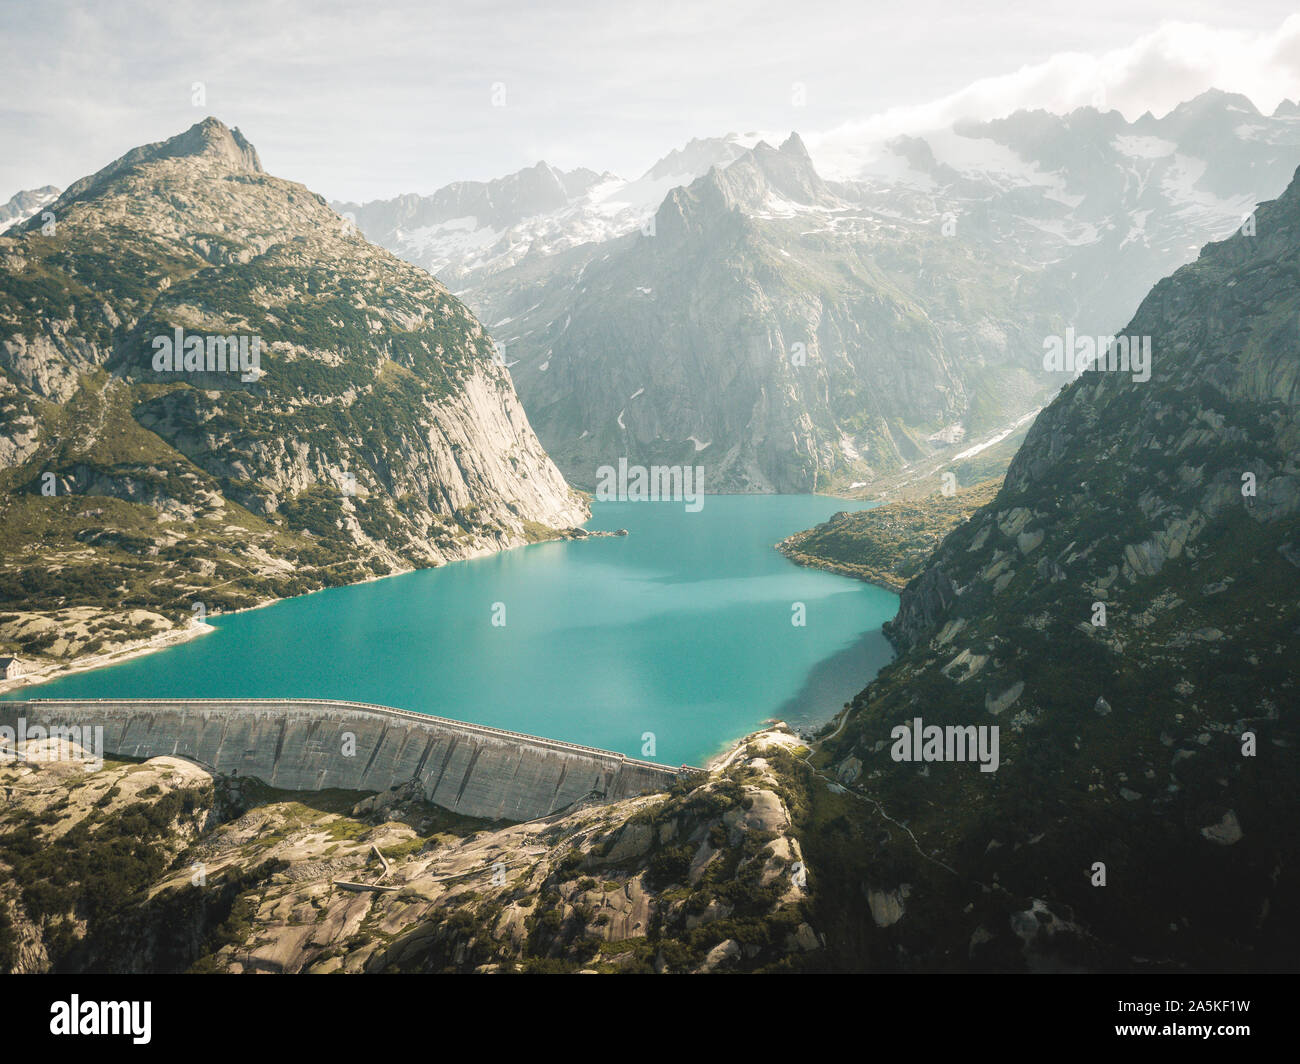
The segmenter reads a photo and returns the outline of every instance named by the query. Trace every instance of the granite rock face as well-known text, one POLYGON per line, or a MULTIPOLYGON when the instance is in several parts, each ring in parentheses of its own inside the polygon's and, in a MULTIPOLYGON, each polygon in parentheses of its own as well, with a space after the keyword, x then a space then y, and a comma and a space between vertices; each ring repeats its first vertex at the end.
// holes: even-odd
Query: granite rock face
POLYGON ((392 553, 429 561, 472 553, 472 546, 438 545, 435 524, 475 506, 479 513, 478 543, 521 541, 523 520, 563 527, 582 520, 585 509, 547 459, 479 322, 435 280, 366 242, 316 195, 262 171, 255 149, 236 131, 210 118, 167 142, 141 147, 70 187, 51 208, 57 219, 55 235, 45 238, 35 220, 0 242, 0 304, 4 309, 0 361, 36 424, 44 453, 72 443, 39 414, 40 399, 66 404, 82 390, 122 391, 136 423, 218 482, 221 491, 262 515, 275 512, 283 498, 317 485, 349 485, 354 506, 382 511, 393 530, 380 545, 392 553), (208 368, 158 371, 155 338, 171 338, 178 327, 187 336, 257 336, 262 344, 258 374, 213 371, 208 368), (47 277, 46 299, 33 299, 30 286, 47 277))
MULTIPOLYGON (((576 803, 536 820, 509 824, 448 811, 426 800, 436 769, 376 794, 312 787, 316 769, 327 769, 327 784, 387 778, 407 747, 424 747, 426 736, 449 735, 478 753, 465 793, 499 770, 502 793, 521 793, 512 776, 534 776, 533 768, 493 749, 483 729, 426 719, 438 732, 405 731, 403 714, 317 703, 309 706, 141 707, 126 731, 134 749, 210 739, 224 717, 232 771, 252 730, 284 730, 278 765, 259 764, 288 784, 304 769, 306 790, 276 790, 242 772, 214 773, 185 758, 158 753, 137 764, 110 760, 89 772, 73 738, 28 739, 14 758, 0 735, 0 791, 6 795, 0 868, 0 971, 186 972, 581 971, 662 972, 788 970, 793 958, 814 963, 825 943, 808 919, 809 884, 773 760, 798 747, 795 737, 782 730, 753 735, 713 771, 677 778, 667 794, 652 786, 576 803), (365 773, 343 768, 337 776, 308 747, 341 726, 358 728, 358 763, 376 755, 365 773), (368 728, 367 719, 384 718, 387 734, 368 728), (314 734, 302 729, 309 716, 320 724, 314 734)), ((526 760, 561 759, 576 778, 560 791, 587 783, 590 766, 616 756, 514 735, 510 741, 526 760)), ((100 705, 101 720, 120 740, 123 705, 100 705)), ((31 704, 25 710, 62 718, 65 708, 31 704)))
POLYGON ((827 743, 833 763, 862 762, 857 787, 874 802, 859 821, 804 839, 812 862, 843 859, 844 888, 880 893, 904 875, 915 886, 904 917, 885 930, 846 910, 842 937, 903 967, 943 966, 950 960, 932 937, 938 924, 972 942, 968 963, 980 968, 1287 968, 1298 927, 1283 899, 1300 888, 1294 822, 1300 727, 1293 703, 1300 675, 1294 651, 1300 630, 1300 568, 1289 558, 1300 535, 1300 294, 1300 178, 1278 198, 1257 208, 1255 229, 1206 246, 1197 260, 1155 286, 1122 335, 1151 338, 1150 376, 1109 366, 1085 372, 1062 390, 1031 427, 996 497, 951 531, 903 593, 890 633, 901 654, 857 697, 841 732, 827 743), (890 755, 891 730, 918 717, 936 725, 998 728, 1002 762, 986 779, 967 763, 897 763, 890 755), (1221 904, 1226 896, 1252 917, 1244 923, 1221 904))
POLYGON ((32 609, 105 604, 96 584, 133 585, 132 565, 154 569, 140 596, 171 588, 177 608, 198 597, 214 609, 482 554, 547 537, 584 521, 590 511, 547 457, 481 324, 431 276, 368 242, 315 193, 263 171, 254 147, 237 131, 209 118, 169 141, 138 148, 69 188, 50 207, 52 227, 35 217, 0 236, 0 483, 14 550, 6 549, 0 593, 32 609), (37 592, 25 575, 35 566, 69 577, 37 592), (23 553, 33 539, 40 540, 41 558, 23 553))
POLYGON ((457 183, 432 195, 349 207, 370 237, 446 280, 492 330, 546 449, 575 484, 590 489, 598 467, 625 455, 634 463, 704 465, 709 490, 802 491, 851 486, 933 458, 948 460, 1037 410, 1070 378, 1042 374, 1043 339, 1068 327, 1093 335, 1114 332, 1159 279, 1186 263, 1199 245, 1250 225, 1257 202, 1277 196, 1300 161, 1300 117, 1290 105, 1262 116, 1245 97, 1210 91, 1158 118, 1081 108, 1065 116, 1030 110, 873 146, 839 142, 839 181, 824 180, 797 134, 779 146, 732 137, 693 142, 632 183, 584 170, 565 174, 543 164, 490 183, 457 183))

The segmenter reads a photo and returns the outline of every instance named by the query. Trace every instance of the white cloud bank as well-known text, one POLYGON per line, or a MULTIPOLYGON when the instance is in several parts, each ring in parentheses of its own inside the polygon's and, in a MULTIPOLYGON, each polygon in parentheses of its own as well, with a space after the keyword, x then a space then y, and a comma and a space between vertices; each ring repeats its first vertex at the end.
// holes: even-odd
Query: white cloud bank
POLYGON ((1263 113, 1271 113, 1281 101, 1300 97, 1300 15, 1291 15, 1275 31, 1259 33, 1224 30, 1191 23, 1168 23, 1125 46, 1099 54, 1064 52, 1005 75, 981 79, 949 95, 922 105, 897 108, 803 138, 821 173, 831 178, 846 178, 859 173, 883 141, 901 134, 922 135, 964 118, 992 120, 1025 108, 1064 113, 1086 105, 1120 112, 1131 121, 1148 111, 1158 116, 1210 88, 1246 95, 1263 113))

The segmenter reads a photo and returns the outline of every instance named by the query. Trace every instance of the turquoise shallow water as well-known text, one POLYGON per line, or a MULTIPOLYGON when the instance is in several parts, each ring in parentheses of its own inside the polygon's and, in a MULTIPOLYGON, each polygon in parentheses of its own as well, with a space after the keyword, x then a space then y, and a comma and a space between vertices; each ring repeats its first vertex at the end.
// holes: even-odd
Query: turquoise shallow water
POLYGON ((589 530, 629 528, 629 537, 538 544, 485 558, 295 598, 261 609, 211 619, 217 630, 189 643, 112 667, 9 693, 14 697, 318 697, 367 701, 642 755, 645 732, 654 733, 656 761, 699 764, 773 715, 796 725, 824 722, 892 657, 879 627, 896 612, 897 596, 862 582, 793 565, 772 548, 779 539, 862 504, 814 496, 708 496, 701 511, 687 514, 682 503, 594 503, 589 530), (806 626, 792 626, 792 603, 804 603, 806 626))

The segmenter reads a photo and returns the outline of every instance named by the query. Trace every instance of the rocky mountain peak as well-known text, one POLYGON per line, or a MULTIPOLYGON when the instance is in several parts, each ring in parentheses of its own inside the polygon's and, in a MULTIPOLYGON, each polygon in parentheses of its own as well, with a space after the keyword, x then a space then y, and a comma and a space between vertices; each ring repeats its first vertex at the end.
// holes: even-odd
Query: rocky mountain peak
POLYGON ((1243 94, 1230 92, 1211 87, 1195 97, 1178 105, 1172 113, 1176 114, 1201 113, 1213 110, 1239 110, 1253 116, 1259 116, 1260 113, 1251 100, 1243 94))
POLYGON ((1158 120, 1145 115, 1133 126, 1141 132, 1152 132, 1164 137, 1173 137, 1186 144, 1195 145, 1227 136, 1244 122, 1263 118, 1248 96, 1211 88, 1197 96, 1180 104, 1158 120))
MULTIPOLYGON (((305 186, 262 172, 253 147, 238 131, 210 118, 168 140, 135 149, 72 188, 55 206, 58 228, 42 234, 40 215, 0 239, 0 387, 12 412, 0 427, 0 493, 13 511, 42 514, 56 555, 74 541, 89 495, 128 504, 131 527, 149 527, 152 547, 166 540, 161 521, 183 519, 192 543, 207 543, 237 513, 257 548, 276 560, 214 608, 228 608, 320 586, 496 550, 580 521, 587 512, 542 451, 481 323, 433 277, 367 242, 305 186), (58 497, 31 490, 32 476, 49 469, 58 479, 58 497), (31 294, 31 275, 47 279, 37 296, 31 294)), ((186 583, 157 550, 150 565, 169 596, 186 583)), ((104 553, 78 549, 88 572, 117 564, 104 553)), ((96 586, 84 573, 71 579, 79 588, 96 586)))
POLYGON ((186 131, 157 145, 147 146, 143 151, 152 153, 153 158, 204 156, 220 159, 236 169, 259 173, 263 172, 256 150, 237 128, 230 128, 214 117, 209 116, 186 131))
POLYGON ((56 210, 64 208, 72 202, 97 193, 122 174, 147 164, 164 160, 191 158, 229 171, 260 174, 264 173, 256 150, 237 128, 232 129, 211 115, 184 132, 166 140, 134 148, 94 174, 74 182, 65 192, 56 205, 56 210))
POLYGON ((703 174, 713 167, 725 167, 746 154, 747 150, 735 133, 729 133, 725 137, 695 138, 682 148, 675 149, 652 166, 642 178, 649 180, 659 180, 678 177, 685 174, 703 174))
POLYGON ((797 134, 793 133, 778 149, 761 140, 751 151, 721 172, 717 179, 730 203, 752 210, 764 211, 780 200, 806 205, 829 205, 835 198, 818 174, 806 149, 797 134))
POLYGON ((780 149, 781 152, 801 158, 811 163, 811 158, 802 139, 797 132, 792 131, 787 139, 781 144, 780 149))

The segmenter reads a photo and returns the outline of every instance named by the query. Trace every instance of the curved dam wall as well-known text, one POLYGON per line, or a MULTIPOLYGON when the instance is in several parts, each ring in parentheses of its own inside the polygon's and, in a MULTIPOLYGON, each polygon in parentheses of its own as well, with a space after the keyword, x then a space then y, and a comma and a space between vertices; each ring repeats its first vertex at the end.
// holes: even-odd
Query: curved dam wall
POLYGON ((609 801, 668 789, 679 770, 604 750, 370 704, 324 700, 39 700, 0 702, 0 724, 17 730, 20 717, 27 726, 103 728, 103 754, 145 758, 167 754, 192 760, 218 774, 256 777, 275 787, 294 790, 334 788, 380 791, 418 778, 430 802, 471 817, 522 821, 548 815, 593 794, 609 801))

